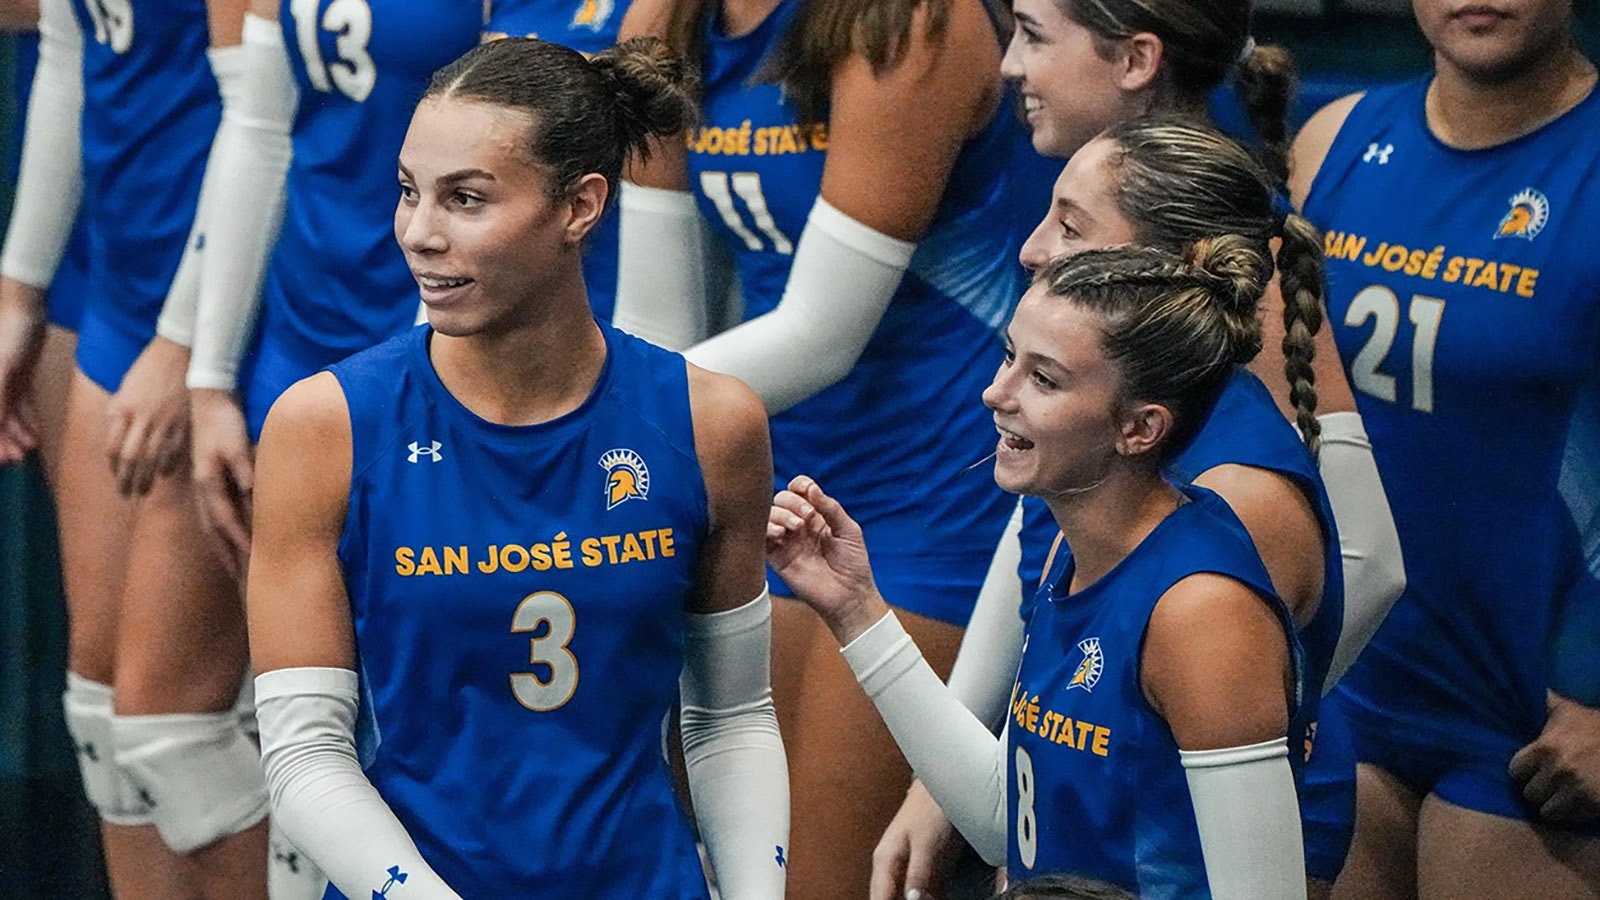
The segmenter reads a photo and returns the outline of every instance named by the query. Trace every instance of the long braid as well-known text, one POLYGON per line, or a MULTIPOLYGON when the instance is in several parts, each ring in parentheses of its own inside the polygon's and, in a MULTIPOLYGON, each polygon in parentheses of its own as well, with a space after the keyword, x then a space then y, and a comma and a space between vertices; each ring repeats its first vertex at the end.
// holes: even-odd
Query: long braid
POLYGON ((1314 455, 1319 451, 1321 426, 1315 415, 1318 401, 1312 364, 1315 353, 1314 337, 1323 325, 1324 292, 1320 234, 1313 225, 1299 215, 1289 215, 1284 223, 1281 246, 1278 252, 1281 291, 1284 300, 1283 319, 1285 330, 1282 346, 1285 363, 1285 374, 1290 385, 1290 400, 1296 411, 1296 421, 1305 442, 1314 455))

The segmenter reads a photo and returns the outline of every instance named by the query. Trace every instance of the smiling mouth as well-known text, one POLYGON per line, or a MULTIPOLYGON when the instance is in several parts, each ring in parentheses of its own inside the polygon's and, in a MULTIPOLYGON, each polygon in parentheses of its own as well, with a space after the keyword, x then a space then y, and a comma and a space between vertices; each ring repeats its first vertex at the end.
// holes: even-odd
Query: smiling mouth
POLYGON ((1005 429, 996 426, 1001 439, 1000 443, 1003 448, 1016 452, 1025 452, 1034 448, 1034 443, 1031 441, 1005 429))
POLYGON ((445 290, 466 285, 473 280, 469 278, 449 278, 419 274, 414 276, 419 285, 426 289, 433 290, 445 290))

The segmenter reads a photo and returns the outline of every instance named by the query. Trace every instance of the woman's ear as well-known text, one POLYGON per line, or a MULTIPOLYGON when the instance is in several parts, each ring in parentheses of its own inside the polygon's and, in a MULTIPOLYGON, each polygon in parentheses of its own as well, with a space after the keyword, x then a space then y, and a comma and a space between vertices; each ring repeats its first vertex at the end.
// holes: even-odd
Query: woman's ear
POLYGON ((1118 454, 1131 457, 1151 452, 1166 442, 1172 434, 1174 421, 1171 411, 1163 405, 1152 403, 1143 403, 1134 406, 1123 415, 1116 447, 1118 454))
POLYGON ((569 207, 566 232, 567 242, 576 246, 592 231, 605 208, 609 190, 606 178, 598 173, 587 173, 567 193, 566 197, 569 207))
POLYGON ((1150 32, 1138 32, 1118 43, 1118 87, 1126 92, 1135 93, 1148 89, 1156 83, 1164 57, 1164 45, 1160 37, 1150 32))

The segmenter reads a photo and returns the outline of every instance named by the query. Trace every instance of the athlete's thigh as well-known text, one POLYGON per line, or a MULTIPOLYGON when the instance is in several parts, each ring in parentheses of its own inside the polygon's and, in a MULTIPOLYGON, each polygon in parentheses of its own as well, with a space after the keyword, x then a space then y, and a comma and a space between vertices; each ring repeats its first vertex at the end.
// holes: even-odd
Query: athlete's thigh
POLYGON ((200 527, 189 469, 186 465, 176 473, 158 478, 150 493, 139 501, 129 555, 119 636, 116 693, 117 712, 121 715, 219 711, 233 707, 237 700, 248 656, 243 609, 235 583, 227 576, 200 527))
POLYGON ((1357 803, 1355 831, 1349 854, 1334 888, 1333 897, 1337 900, 1406 900, 1415 896, 1416 882, 1418 812, 1421 802, 1419 793, 1393 774, 1370 764, 1357 765, 1357 803))
POLYGON ((67 401, 75 367, 76 333, 53 324, 47 327, 46 339, 33 380, 34 404, 38 419, 40 457, 53 489, 56 484, 66 422, 67 401))
MULTIPOLYGON (((814 626, 794 623, 812 639, 802 653, 803 679, 789 719, 793 737, 785 736, 791 774, 792 858, 789 867, 789 896, 798 900, 865 896, 870 882, 872 851, 902 801, 911 777, 910 768, 869 698, 862 691, 829 632, 817 622, 814 626)), ((947 675, 960 641, 961 629, 904 611, 896 613, 940 677, 947 675)))
POLYGON ((113 680, 118 613, 135 504, 119 494, 110 471, 106 449, 106 410, 110 395, 79 371, 70 375, 59 460, 59 477, 55 490, 64 586, 69 612, 69 668, 87 679, 110 685, 113 680))
POLYGON ((1418 827, 1418 896, 1423 900, 1463 897, 1501 898, 1536 897, 1546 900, 1561 900, 1600 897, 1600 833, 1582 834, 1458 806, 1433 794, 1422 803, 1418 827))

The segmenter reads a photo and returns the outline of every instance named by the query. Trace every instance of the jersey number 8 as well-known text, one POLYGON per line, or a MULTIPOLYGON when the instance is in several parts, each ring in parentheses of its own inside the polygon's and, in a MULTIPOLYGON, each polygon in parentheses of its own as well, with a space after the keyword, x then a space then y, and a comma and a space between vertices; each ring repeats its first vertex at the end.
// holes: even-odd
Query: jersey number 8
POLYGON ((575 693, 578 682, 578 662, 567 646, 575 631, 575 612, 569 600, 561 594, 551 591, 539 591, 524 598, 514 611, 511 628, 512 633, 535 633, 545 626, 544 634, 530 638, 530 663, 549 668, 549 678, 543 678, 533 673, 514 673, 510 675, 511 690, 519 703, 526 708, 538 712, 552 711, 566 704, 575 693))
POLYGON ((335 43, 337 58, 328 63, 324 61, 319 41, 318 0, 291 0, 290 12, 294 20, 298 42, 311 85, 319 92, 330 93, 334 87, 357 103, 364 101, 374 87, 377 78, 375 65, 367 50, 372 32, 372 13, 365 0, 333 0, 321 15, 320 27, 336 36, 335 43))

